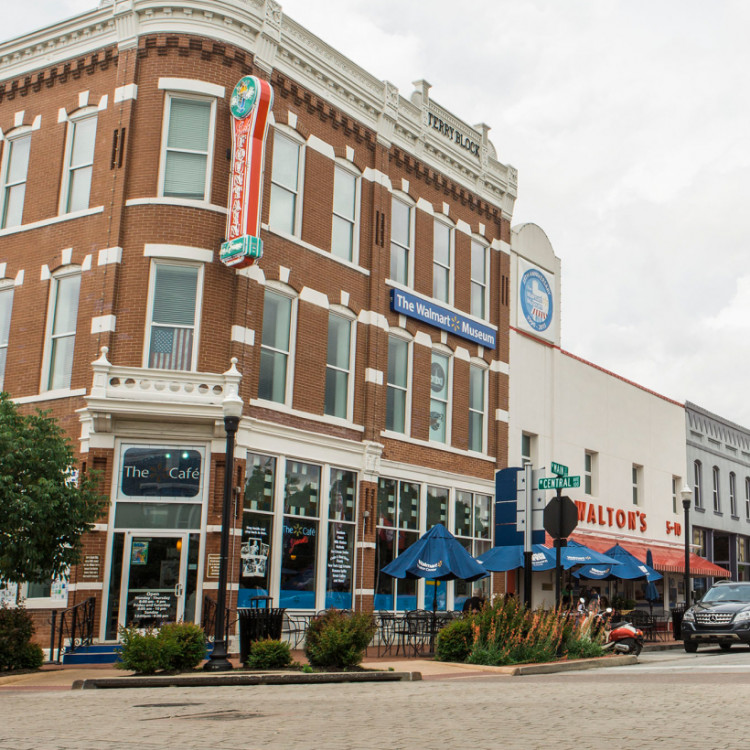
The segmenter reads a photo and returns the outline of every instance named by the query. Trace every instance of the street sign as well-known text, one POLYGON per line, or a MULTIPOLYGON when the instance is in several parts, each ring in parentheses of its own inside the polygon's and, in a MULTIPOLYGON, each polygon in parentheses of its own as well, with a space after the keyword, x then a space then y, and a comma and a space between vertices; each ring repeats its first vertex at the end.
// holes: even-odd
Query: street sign
POLYGON ((580 476, 559 476, 557 477, 540 478, 538 484, 538 489, 542 490, 555 489, 575 488, 580 487, 580 476))
POLYGON ((578 525, 578 510, 576 504, 567 496, 557 496, 552 498, 545 508, 544 513, 544 527, 553 539, 566 539, 578 525))
POLYGON ((567 466, 553 462, 551 462, 551 470, 553 474, 560 476, 564 476, 568 475, 569 470, 567 466))

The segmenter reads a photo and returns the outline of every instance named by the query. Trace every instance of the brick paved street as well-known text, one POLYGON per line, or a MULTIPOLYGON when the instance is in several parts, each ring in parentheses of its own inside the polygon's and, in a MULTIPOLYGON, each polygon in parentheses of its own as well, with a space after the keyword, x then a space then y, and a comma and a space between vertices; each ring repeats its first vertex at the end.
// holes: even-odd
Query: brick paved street
POLYGON ((637 667, 531 677, 489 676, 481 673, 401 683, 117 690, 10 690, 0 693, 0 749, 5 750, 89 750, 173 748, 219 748, 223 750, 385 748, 504 748, 530 750, 537 748, 579 749, 636 746, 641 750, 681 748, 695 750, 720 747, 729 750, 746 746, 746 718, 750 679, 744 657, 722 674, 697 665, 689 674, 637 667))

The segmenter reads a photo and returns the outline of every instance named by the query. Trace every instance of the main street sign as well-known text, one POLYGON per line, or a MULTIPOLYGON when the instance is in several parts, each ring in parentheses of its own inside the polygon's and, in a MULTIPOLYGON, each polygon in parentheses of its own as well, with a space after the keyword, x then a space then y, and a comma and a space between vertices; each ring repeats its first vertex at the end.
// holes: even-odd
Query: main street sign
POLYGON ((567 466, 553 462, 551 462, 551 470, 553 474, 560 476, 564 476, 568 475, 569 470, 567 466))
POLYGON ((557 477, 540 478, 538 482, 538 489, 543 490, 558 489, 575 488, 580 487, 580 476, 559 476, 557 477))

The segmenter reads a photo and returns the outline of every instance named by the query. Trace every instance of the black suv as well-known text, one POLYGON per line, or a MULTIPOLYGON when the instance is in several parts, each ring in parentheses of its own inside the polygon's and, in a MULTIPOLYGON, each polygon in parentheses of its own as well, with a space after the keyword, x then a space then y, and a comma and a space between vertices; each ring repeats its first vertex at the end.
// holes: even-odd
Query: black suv
POLYGON ((715 583, 706 593, 701 600, 684 613, 681 628, 685 652, 696 653, 699 643, 716 643, 724 650, 729 650, 733 644, 740 643, 750 645, 750 582, 719 581, 715 583))

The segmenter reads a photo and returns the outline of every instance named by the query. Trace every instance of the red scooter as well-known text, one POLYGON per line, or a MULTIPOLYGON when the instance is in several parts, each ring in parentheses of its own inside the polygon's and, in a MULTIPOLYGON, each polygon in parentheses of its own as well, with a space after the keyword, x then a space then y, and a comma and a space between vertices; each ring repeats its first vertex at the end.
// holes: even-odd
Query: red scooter
POLYGON ((611 650, 617 653, 639 655, 644 645, 644 635, 642 631, 630 623, 624 621, 613 624, 608 623, 611 618, 612 610, 608 608, 605 613, 600 613, 599 617, 603 620, 602 624, 605 629, 609 626, 609 631, 605 631, 605 642, 603 645, 604 650, 611 650))

